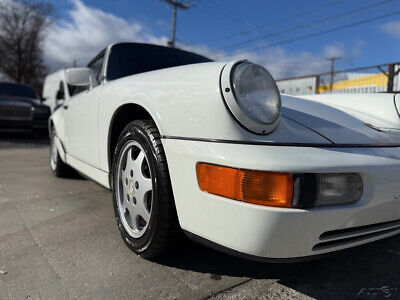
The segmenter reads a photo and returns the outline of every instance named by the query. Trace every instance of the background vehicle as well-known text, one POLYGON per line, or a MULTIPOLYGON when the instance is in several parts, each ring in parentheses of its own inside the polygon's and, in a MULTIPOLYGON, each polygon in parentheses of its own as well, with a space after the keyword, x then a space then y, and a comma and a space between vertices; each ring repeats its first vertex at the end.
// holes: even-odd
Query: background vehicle
POLYGON ((42 97, 45 99, 44 103, 49 106, 52 112, 58 108, 63 103, 66 98, 69 98, 68 88, 65 79, 65 70, 60 70, 46 76, 43 87, 42 97))
POLYGON ((400 118, 395 95, 327 95, 302 98, 280 95, 274 79, 264 68, 247 61, 213 62, 203 57, 180 50, 146 44, 123 43, 110 46, 89 63, 88 68, 66 69, 66 82, 75 88, 70 98, 51 117, 50 125, 52 136, 51 169, 60 177, 72 167, 113 191, 114 206, 118 227, 125 243, 137 253, 145 257, 157 256, 173 245, 181 229, 190 237, 226 251, 256 259, 298 259, 344 249, 400 233, 400 205, 398 199, 400 192, 400 118))
POLYGON ((31 131, 41 133, 46 133, 48 129, 48 121, 50 114, 50 110, 48 106, 41 103, 41 99, 30 86, 22 84, 0 82, 0 131, 31 131))

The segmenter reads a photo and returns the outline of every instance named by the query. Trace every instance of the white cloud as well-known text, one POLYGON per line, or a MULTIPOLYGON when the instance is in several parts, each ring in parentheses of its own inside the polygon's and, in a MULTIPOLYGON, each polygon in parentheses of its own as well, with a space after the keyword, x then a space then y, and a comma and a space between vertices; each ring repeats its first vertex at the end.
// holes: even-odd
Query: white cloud
MULTIPOLYGON (((102 49, 111 43, 123 41, 138 41, 166 45, 168 38, 164 36, 157 36, 151 33, 138 20, 127 20, 95 8, 87 6, 80 0, 72 0, 73 8, 68 13, 70 18, 62 20, 51 28, 45 42, 45 59, 51 70, 71 66, 75 59, 79 65, 84 65, 102 49)), ((305 51, 293 54, 280 47, 267 48, 261 52, 246 51, 239 53, 229 53, 222 51, 213 51, 205 45, 189 45, 177 43, 182 48, 196 52, 217 60, 226 61, 246 58, 251 61, 264 65, 276 78, 287 77, 328 71, 329 63, 326 58, 332 56, 340 56, 344 59, 359 56, 362 46, 356 43, 352 48, 346 48, 343 44, 337 43, 325 46, 321 52, 317 54, 305 51)))
POLYGON ((327 45, 325 46, 323 52, 326 57, 342 57, 346 54, 345 53, 344 47, 342 43, 338 44, 327 45))
POLYGON ((298 76, 309 74, 315 74, 329 71, 329 63, 326 58, 340 56, 344 61, 349 61, 361 55, 361 50, 363 46, 362 42, 356 41, 352 47, 346 47, 341 43, 335 43, 330 45, 326 45, 320 53, 313 53, 306 51, 292 54, 281 47, 266 48, 263 52, 256 53, 251 51, 238 52, 231 54, 221 51, 212 51, 204 45, 195 46, 185 45, 186 49, 220 60, 227 60, 246 59, 264 66, 268 69, 275 78, 282 78, 298 76))
POLYGON ((395 38, 400 39, 400 20, 396 20, 398 21, 391 21, 386 23, 381 26, 381 29, 387 34, 395 38))
POLYGON ((157 37, 146 32, 141 24, 133 20, 128 21, 114 15, 95 8, 89 7, 79 0, 72 0, 73 8, 69 13, 69 19, 60 21, 50 28, 44 44, 44 51, 45 59, 52 69, 71 66, 75 60, 80 65, 84 65, 99 52, 108 45, 115 42, 128 41, 136 41, 160 44, 166 44, 167 37, 157 37))

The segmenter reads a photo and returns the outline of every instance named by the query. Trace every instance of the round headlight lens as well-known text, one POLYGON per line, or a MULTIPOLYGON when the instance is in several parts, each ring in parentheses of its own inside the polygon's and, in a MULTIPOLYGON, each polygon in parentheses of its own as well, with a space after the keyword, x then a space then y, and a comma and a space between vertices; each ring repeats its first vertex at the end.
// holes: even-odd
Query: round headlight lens
POLYGON ((281 109, 281 103, 280 94, 274 79, 266 69, 259 65, 248 62, 241 62, 234 67, 231 74, 231 80, 236 101, 240 107, 251 119, 264 124, 272 124, 279 118, 281 109))

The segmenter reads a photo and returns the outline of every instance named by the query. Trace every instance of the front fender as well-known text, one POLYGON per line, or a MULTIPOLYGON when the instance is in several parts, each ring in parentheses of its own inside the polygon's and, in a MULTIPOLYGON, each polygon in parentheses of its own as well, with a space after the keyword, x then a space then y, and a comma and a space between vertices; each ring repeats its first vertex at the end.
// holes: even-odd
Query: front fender
MULTIPOLYGON (((122 106, 129 104, 136 104, 143 108, 149 113, 156 124, 161 135, 166 136, 170 135, 187 137, 194 136, 212 136, 211 132, 207 133, 213 125, 206 125, 211 122, 208 118, 212 118, 215 125, 221 114, 227 114, 219 92, 219 76, 225 63, 203 63, 165 69, 131 76, 108 82, 102 88, 99 115, 99 132, 101 169, 108 171, 108 132, 116 111, 122 106), (210 113, 211 109, 215 114, 210 113)), ((230 123, 233 121, 228 119, 230 123)))
POLYGON ((222 71, 227 64, 222 62, 211 62, 177 67, 154 71, 130 76, 106 83, 102 88, 99 116, 99 125, 100 157, 102 169, 108 171, 108 134, 113 115, 118 108, 128 103, 136 104, 144 108, 150 114, 157 126, 163 138, 207 140, 218 140, 238 142, 249 142, 314 143, 330 143, 325 138, 297 123, 282 117, 275 131, 267 135, 258 135, 250 132, 238 124, 227 107, 221 94, 220 79, 222 71))

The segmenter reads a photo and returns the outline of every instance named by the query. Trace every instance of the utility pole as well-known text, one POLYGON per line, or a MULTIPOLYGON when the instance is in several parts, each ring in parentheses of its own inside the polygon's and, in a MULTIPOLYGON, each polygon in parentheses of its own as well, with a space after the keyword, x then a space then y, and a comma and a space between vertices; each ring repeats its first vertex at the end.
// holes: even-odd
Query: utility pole
POLYGON ((168 46, 172 47, 173 48, 175 47, 176 31, 176 27, 177 9, 179 8, 184 9, 188 9, 189 7, 189 5, 188 4, 184 4, 176 0, 165 0, 165 1, 173 6, 172 28, 171 40, 169 41, 168 42, 168 46))
POLYGON ((327 59, 329 62, 330 60, 331 65, 330 70, 330 90, 332 94, 333 89, 334 73, 334 67, 335 61, 341 59, 341 57, 332 57, 327 59))

